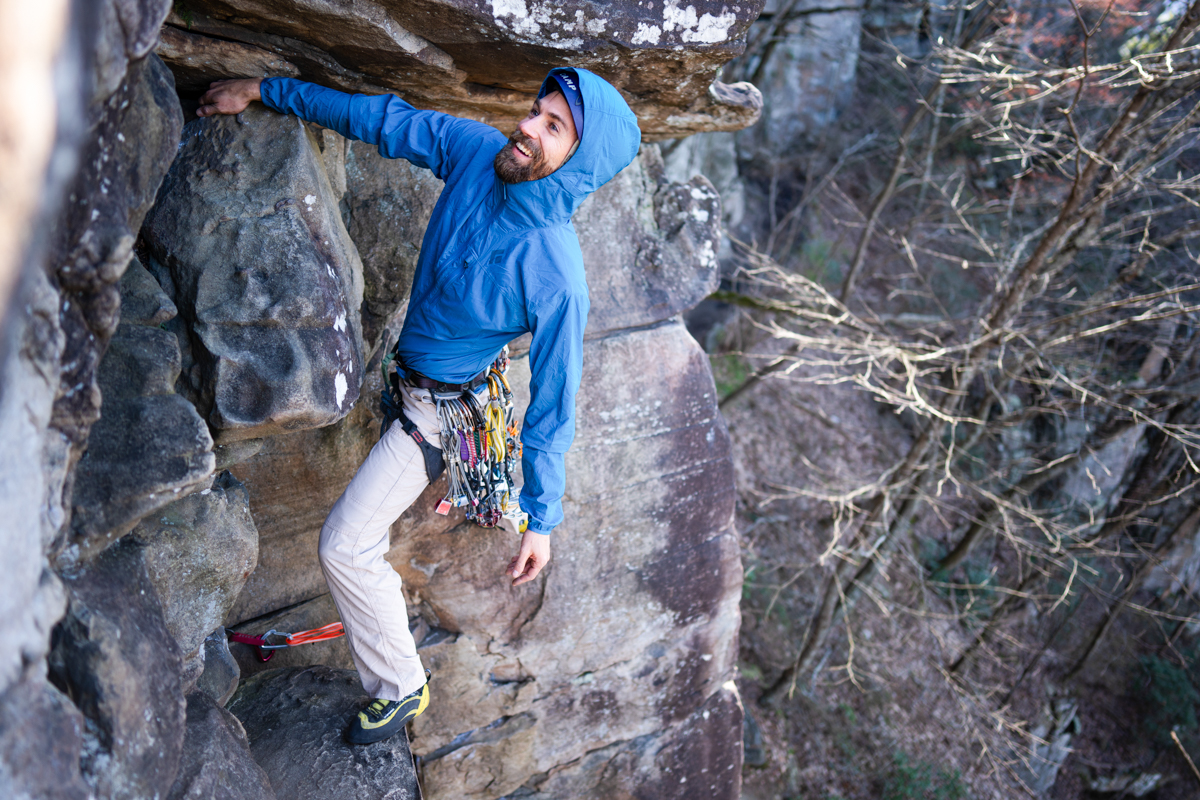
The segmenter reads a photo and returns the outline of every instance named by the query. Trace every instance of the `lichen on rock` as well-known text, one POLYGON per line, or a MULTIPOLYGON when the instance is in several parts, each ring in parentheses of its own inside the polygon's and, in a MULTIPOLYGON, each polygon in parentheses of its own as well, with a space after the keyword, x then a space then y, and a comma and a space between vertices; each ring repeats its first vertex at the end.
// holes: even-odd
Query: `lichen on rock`
POLYGON ((159 54, 172 66, 185 90, 194 93, 215 79, 246 76, 293 75, 344 90, 372 93, 396 91, 414 104, 480 120, 509 131, 525 114, 548 68, 559 66, 584 67, 604 76, 626 95, 648 140, 719 130, 738 130, 755 122, 762 108, 761 96, 749 82, 729 86, 716 79, 721 65, 744 50, 748 27, 761 11, 763 0, 651 0, 647 2, 596 3, 589 0, 561 3, 542 0, 452 0, 306 5, 302 9, 292 0, 192 0, 171 14, 159 54), (197 54, 208 48, 222 51, 222 59, 204 59, 197 54))

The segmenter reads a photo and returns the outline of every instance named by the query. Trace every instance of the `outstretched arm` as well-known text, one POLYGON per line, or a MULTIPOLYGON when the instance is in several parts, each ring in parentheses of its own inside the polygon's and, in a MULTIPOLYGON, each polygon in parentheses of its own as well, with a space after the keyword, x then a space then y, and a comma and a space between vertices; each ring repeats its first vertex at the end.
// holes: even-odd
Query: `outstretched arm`
POLYGON ((504 138, 498 131, 484 124, 438 112, 418 110, 394 94, 372 95, 351 94, 295 79, 277 77, 265 79, 241 79, 215 82, 202 98, 198 116, 241 113, 253 100, 260 100, 269 108, 331 129, 346 137, 378 146, 380 154, 389 158, 404 158, 418 166, 430 169, 442 180, 447 179, 454 163, 461 159, 474 157, 482 148, 499 147, 504 138))
POLYGON ((216 114, 235 115, 245 110, 251 102, 261 100, 261 78, 252 79, 232 79, 213 82, 208 90, 200 99, 200 105, 196 112, 198 117, 208 117, 216 114))

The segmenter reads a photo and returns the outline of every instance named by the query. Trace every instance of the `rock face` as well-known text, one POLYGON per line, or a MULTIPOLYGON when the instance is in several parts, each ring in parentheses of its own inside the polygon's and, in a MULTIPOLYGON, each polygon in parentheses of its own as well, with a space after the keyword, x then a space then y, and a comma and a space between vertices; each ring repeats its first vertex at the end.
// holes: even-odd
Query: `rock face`
MULTIPOLYGON (((50 256, 63 298, 58 321, 63 336, 62 389, 55 401, 51 423, 69 447, 61 456, 69 468, 82 452, 99 413, 102 390, 98 366, 119 319, 120 291, 117 284, 130 261, 135 232, 154 200, 155 192, 172 157, 183 118, 170 73, 155 56, 133 64, 113 95, 97 107, 98 121, 67 205, 56 225, 50 256)), ((165 471, 168 490, 193 485, 212 469, 203 456, 209 438, 183 400, 148 397, 171 393, 172 360, 167 352, 166 362, 128 386, 111 381, 106 388, 114 398, 108 418, 94 440, 96 459, 83 472, 79 501, 85 509, 66 557, 68 561, 98 552, 107 542, 128 530, 137 517, 156 506, 146 502, 145 482, 138 473, 149 465, 124 470, 107 461, 116 451, 130 448, 165 471), (184 427, 182 451, 159 450, 127 435, 142 420, 184 427), (139 401, 132 396, 143 389, 148 398, 139 401), (129 492, 112 491, 110 480, 129 492)), ((172 346, 167 337, 131 328, 129 346, 114 358, 139 358, 128 351, 159 358, 172 346)), ((69 480, 63 494, 72 493, 69 480)))
POLYGON ((245 76, 294 75, 347 91, 396 91, 415 105, 479 119, 509 131, 525 114, 549 68, 576 65, 599 73, 625 92, 648 138, 684 136, 701 131, 737 130, 754 122, 762 106, 758 91, 748 84, 727 85, 714 80, 721 65, 744 50, 746 30, 762 9, 762 0, 732 3, 721 0, 657 0, 599 5, 588 2, 551 3, 540 0, 483 3, 476 0, 431 0, 312 4, 286 0, 193 0, 171 15, 159 54, 172 66, 186 91, 200 92, 211 80, 245 76))
POLYGON ((69 699, 39 676, 30 676, 0 696, 0 796, 17 800, 84 800, 92 796, 80 773, 79 755, 82 748, 83 717, 69 699))
POLYGON ((720 235, 720 201, 709 181, 700 175, 681 185, 667 181, 658 148, 645 148, 635 162, 585 202, 573 218, 584 254, 591 302, 586 337, 595 338, 620 329, 643 326, 666 320, 697 304, 717 287, 716 243, 720 235))
POLYGON ((353 407, 362 379, 361 328, 358 308, 362 301, 362 265, 343 226, 316 140, 302 121, 256 106, 238 116, 196 120, 186 127, 184 141, 144 231, 159 280, 169 284, 188 328, 192 365, 186 376, 193 397, 221 443, 327 425, 343 417, 353 407))
POLYGON ((356 671, 313 667, 305 669, 273 670, 257 674, 244 682, 228 707, 245 728, 254 758, 273 779, 274 796, 302 800, 359 800, 363 798, 386 798, 390 800, 414 800, 421 796, 406 738, 402 735, 367 746, 352 746, 343 739, 350 717, 366 704, 356 671))
POLYGON ((59 297, 42 270, 37 270, 26 282, 19 296, 28 309, 19 324, 14 326, 13 346, 6 350, 0 373, 0 438, 6 454, 0 461, 0 509, 6 521, 5 550, 5 580, 0 582, 0 683, 6 691, 21 680, 30 665, 42 665, 49 647, 49 633, 66 608, 60 579, 49 567, 47 554, 63 522, 62 494, 66 471, 66 442, 49 432, 52 406, 58 386, 58 367, 66 340, 57 324, 59 297))
MULTIPOLYGON (((661 145, 666 175, 671 182, 685 183, 697 176, 702 176, 711 182, 721 199, 722 220, 727 230, 736 230, 741 223, 746 209, 745 185, 739 174, 736 134, 724 132, 694 136, 661 145)), ((719 250, 718 257, 725 258, 727 253, 719 250)), ((722 247, 728 243, 723 236, 722 247)))
POLYGON ((122 320, 98 369, 98 385, 104 399, 102 418, 92 427, 87 450, 77 467, 72 521, 76 536, 76 557, 98 552, 116 538, 130 531, 138 520, 211 482, 214 465, 211 436, 192 404, 173 391, 180 373, 181 357, 177 337, 159 327, 176 316, 174 305, 135 258, 121 279, 122 320))
MULTIPOLYGON (((568 461, 568 522, 555 535, 555 560, 534 589, 515 593, 496 580, 496 566, 511 557, 512 540, 430 513, 444 488, 434 486, 394 528, 390 559, 406 580, 411 609, 420 611, 420 649, 435 674, 433 690, 439 701, 416 723, 414 747, 424 757, 427 791, 434 797, 500 797, 552 770, 564 786, 582 787, 591 780, 586 768, 561 766, 611 742, 648 737, 639 747, 670 750, 699 770, 733 762, 741 734, 728 736, 729 752, 702 754, 711 745, 687 719, 708 702, 722 708, 719 724, 741 729, 736 697, 718 701, 733 664, 739 572, 730 522, 733 502, 731 466, 705 358, 678 322, 621 334, 666 320, 713 290, 716 278, 712 251, 718 207, 708 183, 667 184, 655 150, 649 148, 634 165, 588 201, 576 217, 594 294, 578 438, 568 461), (629 238, 607 235, 613 229, 631 231, 629 238)), ((364 454, 378 435, 373 417, 352 415, 332 428, 269 441, 262 451, 233 469, 251 488, 251 504, 264 538, 262 563, 232 615, 240 621, 315 596, 294 611, 255 620, 246 630, 301 630, 336 620, 316 563, 315 546, 322 519, 361 456, 349 457, 347 446, 364 454)), ((274 657, 281 664, 345 662, 340 641, 319 655, 307 645, 274 657)), ((245 671, 267 669, 248 648, 234 646, 245 671)), ((514 386, 528 382, 523 358, 513 368, 514 386)), ((640 764, 636 747, 622 756, 640 764)))
POLYGON ((183 756, 177 777, 167 795, 167 800, 274 800, 276 796, 267 775, 254 759, 249 749, 245 731, 239 721, 203 692, 194 692, 187 697, 186 731, 183 746, 183 756))
MULTIPOLYGON (((371 397, 364 397, 349 416, 333 426, 267 439, 258 454, 232 467, 231 472, 248 488, 251 510, 259 535, 259 564, 248 580, 226 621, 229 627, 311 599, 327 592, 316 556, 319 531, 328 512, 378 438, 378 425, 368 409, 375 405, 371 397)), ((373 370, 371 378, 375 379, 379 370, 373 370)))
MULTIPOLYGON (((389 559, 405 579, 410 599, 429 624, 453 633, 420 650, 435 676, 431 685, 436 697, 452 697, 454 702, 436 703, 414 723, 414 748, 425 760, 425 784, 432 797, 500 797, 546 774, 583 770, 576 760, 613 742, 650 736, 709 769, 726 764, 709 763, 695 749, 713 746, 706 738, 685 736, 678 725, 720 692, 734 665, 741 574, 732 527, 732 477, 725 428, 716 412, 706 358, 680 324, 674 322, 650 330, 616 334, 587 344, 576 444, 568 455, 567 522, 555 532, 553 562, 526 591, 510 589, 495 576, 516 543, 506 535, 462 525, 442 536, 396 536, 389 559)), ((740 710, 727 710, 723 724, 740 726, 740 710)), ((514 369, 516 386, 526 379, 514 369)), ((729 746, 740 751, 740 736, 729 746)))
POLYGON ((742 707, 731 682, 693 714, 664 733, 644 736, 589 752, 570 767, 535 776, 513 795, 541 800, 568 798, 575 800, 602 800, 645 797, 690 800, 712 797, 740 797, 740 779, 742 707))
MULTIPOLYGON (((96 14, 107 14, 113 4, 78 4, 52 1, 7 10, 4 26, 0 126, 7 150, 0 176, 4 186, 0 232, 0 450, 0 516, 4 521, 3 579, 0 583, 0 795, 16 798, 88 797, 79 769, 84 718, 72 702, 44 680, 52 628, 67 606, 62 585, 49 560, 62 546, 69 520, 72 471, 96 412, 95 367, 112 328, 112 285, 128 260, 111 260, 107 232, 138 227, 144 195, 152 199, 161 174, 154 164, 170 160, 179 126, 178 102, 162 63, 145 62, 127 77, 125 61, 147 55, 156 37, 139 41, 137 24, 118 31, 96 24, 96 14), (95 245, 100 257, 79 263, 98 279, 79 286, 59 284, 59 266, 77 244, 95 245), (102 78, 96 64, 108 53, 122 64, 102 78), (137 151, 125 150, 119 137, 137 129, 137 151), (120 100, 108 102, 119 89, 120 100)), ((170 4, 154 1, 126 17, 157 29, 170 4)))
POLYGON ((247 489, 227 471, 216 477, 209 489, 174 503, 140 524, 130 536, 140 544, 148 575, 163 607, 165 623, 184 658, 184 689, 189 691, 205 665, 205 656, 201 649, 208 634, 221 625, 257 561, 258 535, 250 514, 247 489))
POLYGON ((124 540, 105 552, 83 572, 67 580, 71 600, 66 617, 58 627, 51 662, 52 676, 75 701, 89 721, 86 731, 82 771, 92 790, 102 797, 135 798, 165 795, 173 780, 181 757, 185 706, 181 683, 181 662, 178 647, 166 626, 161 607, 142 560, 139 544, 124 540))
MULTIPOLYGON (((561 786, 577 792, 596 778, 579 758, 618 742, 638 741, 619 752, 641 771, 631 781, 675 786, 650 753, 671 752, 671 769, 696 782, 721 769, 712 797, 737 796, 741 706, 727 684, 734 661, 741 575, 732 520, 733 487, 728 445, 705 355, 674 317, 715 289, 719 202, 704 179, 676 185, 666 181, 657 149, 649 146, 630 168, 585 203, 576 217, 593 297, 576 443, 568 458, 567 522, 555 534, 555 558, 542 579, 523 591, 513 591, 496 576, 515 544, 509 537, 431 513, 445 487, 433 486, 393 528, 390 561, 404 577, 420 651, 434 673, 435 704, 414 726, 414 748, 423 758, 427 796, 498 798, 523 787, 532 791, 552 772, 561 786)), ((372 369, 357 410, 331 427, 266 439, 258 452, 232 468, 249 489, 251 509, 262 538, 260 562, 227 620, 245 632, 310 629, 336 620, 316 558, 316 541, 325 515, 379 434, 373 413, 379 383, 372 369)), ((349 665, 343 641, 282 650, 265 665, 248 646, 233 647, 244 675, 310 663, 349 665)), ((423 195, 419 175, 394 168, 385 178, 389 193, 423 195)), ((376 285, 403 275, 403 260, 391 254, 377 260, 376 285)), ((365 208, 354 187, 382 185, 364 183, 351 166, 346 204, 365 208)), ((515 359, 511 378, 517 388, 528 384, 527 361, 515 359)), ((405 227, 400 242, 416 240, 420 231, 405 227)))
MULTIPOLYGON (((245 489, 226 472, 214 481, 212 487, 163 508, 66 582, 70 600, 66 618, 58 627, 51 663, 54 679, 74 697, 89 721, 85 735, 84 776, 100 796, 137 798, 164 795, 176 779, 183 747, 184 695, 195 684, 206 664, 201 650, 206 634, 219 625, 256 561, 257 536, 249 516, 245 489)), ((228 749, 227 735, 209 722, 197 729, 188 720, 189 754, 205 748, 228 749)), ((206 779, 193 775, 185 779, 186 786, 207 786, 206 779)), ((203 770, 189 760, 183 772, 203 770)), ((221 663, 215 664, 214 681, 220 676, 221 663)), ((226 699, 233 687, 221 690, 226 699)))
MULTIPOLYGON (((77 81, 65 67, 56 86, 74 88, 44 190, 53 225, 37 227, 25 266, 0 330, 0 510, 10 523, 0 607, 0 796, 118 798, 416 796, 410 754, 399 742, 350 752, 340 739, 348 716, 365 699, 354 673, 308 666, 349 664, 344 640, 281 653, 268 671, 225 642, 224 624, 254 632, 314 628, 337 618, 316 560, 316 536, 328 510, 378 437, 378 345, 402 320, 419 244, 441 186, 431 175, 300 121, 256 107, 237 117, 193 121, 185 130, 173 75, 151 51, 168 5, 160 0, 107 0, 77 6, 65 54, 87 53, 77 81)), ((516 541, 432 512, 445 487, 433 486, 394 527, 390 560, 406 580, 413 632, 434 674, 435 705, 413 729, 430 798, 738 796, 740 705, 732 687, 740 572, 733 530, 730 455, 705 358, 677 319, 715 286, 719 202, 705 180, 668 181, 656 145, 647 145, 636 163, 585 204, 576 218, 593 295, 576 448, 568 458, 568 521, 555 535, 555 560, 537 582, 514 592, 498 575, 516 541)), ((612 78, 631 100, 649 137, 743 126, 757 114, 758 93, 713 82, 718 66, 739 50, 757 3, 678 2, 575 6, 466 0, 299 5, 281 0, 191 0, 176 4, 159 46, 189 103, 201 81, 231 73, 295 74, 353 90, 399 89, 416 102, 511 127, 549 67, 572 62, 612 78)), ((529 376, 519 339, 511 375, 522 395, 529 376)))
POLYGON ((118 325, 120 294, 117 283, 129 263, 138 228, 153 203, 158 186, 174 155, 183 118, 171 74, 154 55, 133 64, 116 92, 105 101, 63 215, 57 222, 51 257, 64 298, 61 320, 69 356, 64 362, 63 385, 69 388, 56 399, 53 424, 81 452, 91 425, 98 419, 101 399, 95 375, 106 344, 118 325))
POLYGON ((94 52, 90 55, 94 60, 94 81, 93 96, 104 98, 115 92, 125 76, 130 62, 140 62, 157 46, 159 29, 172 4, 166 0, 102 0, 95 4, 96 25, 99 31, 94 52))

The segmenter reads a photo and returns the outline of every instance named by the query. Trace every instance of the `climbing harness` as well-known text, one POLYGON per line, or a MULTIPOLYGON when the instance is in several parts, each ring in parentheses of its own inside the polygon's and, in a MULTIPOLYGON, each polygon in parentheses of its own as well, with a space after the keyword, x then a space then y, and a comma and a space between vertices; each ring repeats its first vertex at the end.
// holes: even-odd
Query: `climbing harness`
POLYGON ((293 633, 281 632, 273 629, 259 636, 227 631, 229 641, 250 645, 257 648, 259 659, 263 662, 268 662, 276 650, 341 637, 344 633, 343 624, 339 621, 319 628, 293 633), (283 637, 283 642, 273 644, 269 641, 274 637, 283 637))
POLYGON ((382 360, 384 387, 379 407, 382 414, 381 439, 393 422, 399 421, 405 431, 420 447, 431 484, 447 471, 449 490, 434 510, 444 516, 453 508, 465 508, 467 519, 483 527, 494 527, 507 517, 519 533, 527 530, 528 518, 517 503, 518 490, 512 476, 522 451, 514 415, 513 393, 505 375, 510 362, 506 346, 495 361, 474 379, 462 384, 447 384, 410 373, 409 383, 430 391, 439 422, 442 450, 430 444, 403 411, 398 373, 390 367, 399 360, 395 348, 382 360), (486 398, 480 396, 486 383, 486 398))

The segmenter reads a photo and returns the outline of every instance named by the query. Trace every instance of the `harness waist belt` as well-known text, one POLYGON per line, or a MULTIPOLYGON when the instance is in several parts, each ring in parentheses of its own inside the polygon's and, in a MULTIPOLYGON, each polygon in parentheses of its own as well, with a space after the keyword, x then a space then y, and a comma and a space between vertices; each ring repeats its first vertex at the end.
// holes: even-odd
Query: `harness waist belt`
POLYGON ((467 382, 459 384, 452 384, 434 380, 410 369, 406 369, 406 375, 405 382, 414 387, 444 393, 451 393, 472 392, 486 382, 490 365, 467 382))

